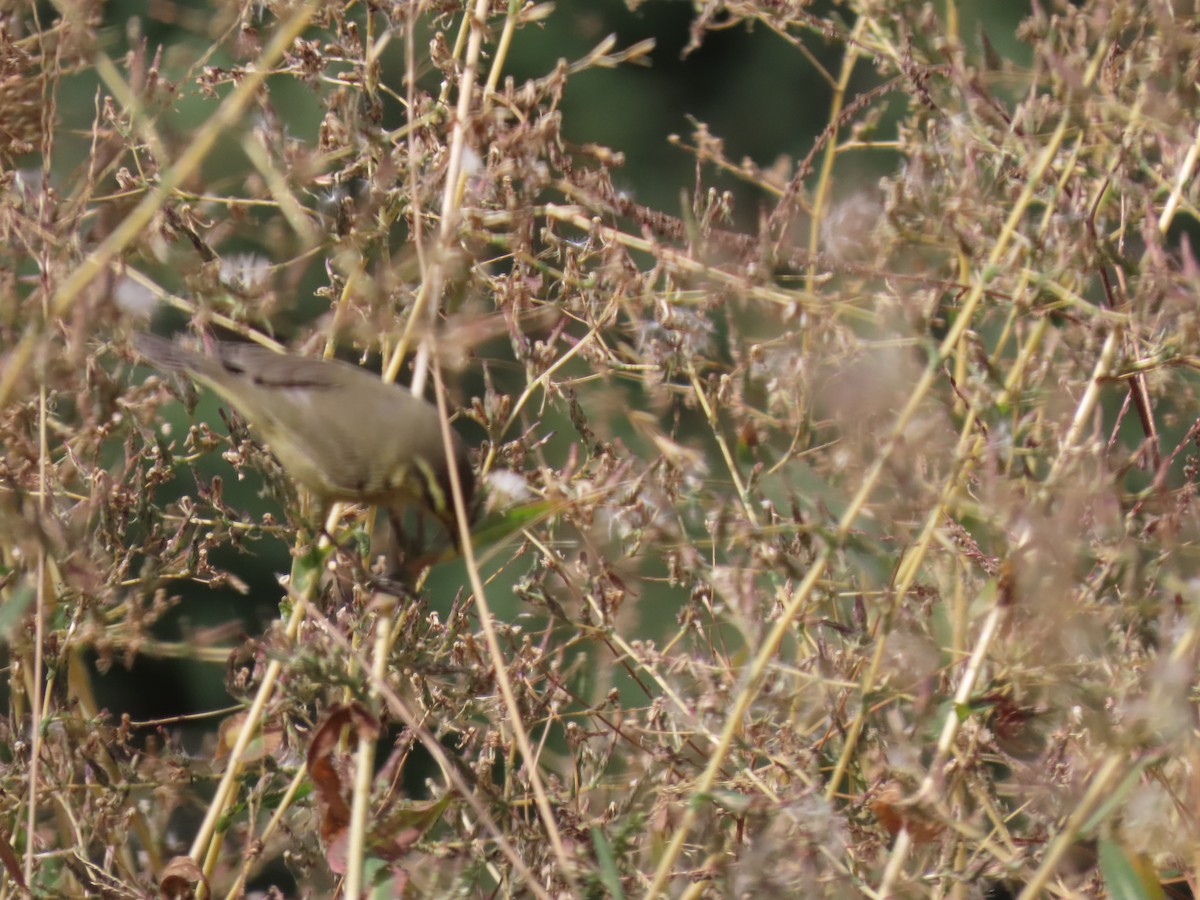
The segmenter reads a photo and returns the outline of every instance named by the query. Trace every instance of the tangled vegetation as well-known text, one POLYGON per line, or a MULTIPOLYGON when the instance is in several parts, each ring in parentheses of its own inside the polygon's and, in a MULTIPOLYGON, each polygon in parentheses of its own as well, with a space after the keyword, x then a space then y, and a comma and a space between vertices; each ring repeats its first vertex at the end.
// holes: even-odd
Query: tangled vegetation
POLYGON ((1200 466, 1200 266, 1195 258, 1200 27, 1171 0, 1035 0, 1015 36, 964 28, 956 0, 808 4, 748 0, 696 3, 688 51, 733 28, 786 47, 808 66, 827 125, 795 158, 744 160, 704 121, 671 142, 696 165, 679 207, 650 206, 625 189, 623 147, 573 141, 562 98, 569 82, 653 61, 652 43, 600 39, 591 53, 518 78, 506 68, 515 46, 537 44, 560 11, 548 4, 270 0, 206 10, 160 3, 192 43, 153 43, 130 19, 119 55, 99 4, 20 5, 0 18, 0 580, 7 710, 0 722, 0 896, 161 896, 652 897, 1184 897, 1194 885, 1200 791, 1195 699, 1200 623, 1195 487, 1200 466), (324 529, 251 429, 207 394, 137 364, 133 336, 187 328, 365 362, 442 404, 468 446, 489 507, 460 558, 394 570, 371 509, 335 509, 324 529), (152 675, 127 696, 97 693, 110 675, 154 663, 218 685, 141 719, 152 675))

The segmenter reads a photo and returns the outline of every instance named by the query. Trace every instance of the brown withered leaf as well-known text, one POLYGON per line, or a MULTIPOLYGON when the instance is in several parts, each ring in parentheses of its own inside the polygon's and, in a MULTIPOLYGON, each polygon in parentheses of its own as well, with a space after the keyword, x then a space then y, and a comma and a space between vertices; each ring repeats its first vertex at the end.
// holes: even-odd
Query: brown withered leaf
POLYGON ((177 856, 170 860, 163 869, 159 879, 159 893, 162 900, 184 900, 196 896, 196 886, 203 885, 207 894, 208 884, 201 869, 190 856, 177 856))
POLYGON ((0 860, 9 876, 23 891, 27 890, 23 875, 22 864, 10 843, 10 836, 6 829, 0 836, 0 860))
POLYGON ((353 725, 356 735, 375 739, 380 732, 380 723, 361 704, 337 705, 332 708, 315 732, 307 754, 307 765, 310 777, 314 785, 322 815, 321 822, 321 836, 326 845, 332 847, 344 841, 345 832, 350 820, 350 808, 344 796, 341 780, 334 758, 343 728, 353 725))
POLYGON ((914 843, 929 843, 935 841, 944 829, 944 825, 930 817, 914 805, 906 802, 901 786, 895 781, 884 784, 867 804, 882 827, 894 838, 902 829, 906 829, 914 843))

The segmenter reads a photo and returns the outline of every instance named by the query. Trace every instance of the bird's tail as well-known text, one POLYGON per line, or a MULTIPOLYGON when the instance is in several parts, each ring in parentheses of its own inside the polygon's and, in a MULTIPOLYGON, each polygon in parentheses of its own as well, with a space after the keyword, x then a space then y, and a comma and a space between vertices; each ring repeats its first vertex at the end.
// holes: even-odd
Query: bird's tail
POLYGON ((185 348, 173 341, 159 336, 147 333, 138 333, 133 340, 133 345, 137 353, 157 367, 169 371, 190 371, 198 368, 198 363, 202 366, 205 358, 200 354, 185 348))

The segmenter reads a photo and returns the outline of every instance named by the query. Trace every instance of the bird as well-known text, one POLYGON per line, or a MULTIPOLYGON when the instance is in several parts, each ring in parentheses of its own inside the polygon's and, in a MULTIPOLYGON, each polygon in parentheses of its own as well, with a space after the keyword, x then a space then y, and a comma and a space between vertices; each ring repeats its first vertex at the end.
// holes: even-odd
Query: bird
POLYGON ((175 341, 148 333, 136 334, 133 344, 137 353, 162 371, 183 373, 209 388, 238 411, 260 435, 290 477, 323 503, 348 502, 381 506, 398 525, 398 511, 411 505, 430 513, 441 522, 458 550, 459 534, 450 480, 451 465, 457 473, 464 506, 471 519, 476 483, 466 448, 458 434, 451 429, 452 459, 447 459, 442 433, 442 420, 437 408, 401 386, 386 382, 367 370, 342 361, 282 353, 251 343, 212 341, 206 353, 192 350, 175 341))

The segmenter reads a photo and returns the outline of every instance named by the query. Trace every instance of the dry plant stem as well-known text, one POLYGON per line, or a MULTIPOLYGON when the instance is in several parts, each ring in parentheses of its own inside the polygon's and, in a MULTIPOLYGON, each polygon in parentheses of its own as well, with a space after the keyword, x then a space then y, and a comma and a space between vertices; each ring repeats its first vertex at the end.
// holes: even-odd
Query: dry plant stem
MULTIPOLYGON (((546 828, 546 832, 572 894, 578 896, 574 868, 567 854, 540 774, 538 757, 534 753, 523 723, 520 706, 515 697, 495 628, 494 620, 488 603, 470 538, 467 511, 457 469, 452 466, 449 473, 460 543, 468 576, 479 613, 479 618, 500 691, 509 714, 509 721, 526 769, 539 813, 546 828)), ((453 452, 450 428, 448 421, 444 386, 435 356, 433 369, 437 402, 442 421, 444 449, 450 459, 453 452)))
MULTIPOLYGON (((409 710, 393 687, 385 680, 373 683, 373 687, 387 704, 390 711, 411 730, 437 763, 448 782, 469 805, 483 827, 494 839, 498 847, 533 894, 541 900, 550 900, 549 894, 541 887, 521 856, 504 835, 474 791, 472 785, 468 784, 448 756, 444 747, 432 736, 419 717, 409 710)), ((371 680, 376 681, 366 663, 336 626, 317 610, 310 607, 308 617, 324 629, 326 636, 347 654, 355 659, 371 680)), ((489 869, 500 881, 501 877, 489 864, 489 869)))
POLYGON ((521 9, 521 4, 515 0, 510 0, 502 32, 493 55, 492 63, 484 90, 483 105, 487 107, 499 81, 507 55, 511 46, 512 39, 521 9))
MULTIPOLYGON (((408 182, 408 193, 411 205, 411 238, 416 254, 423 284, 427 279, 428 263, 425 252, 424 223, 417 158, 415 153, 410 152, 406 154, 408 182)), ((410 133, 416 131, 417 121, 411 119, 416 108, 416 83, 415 44, 414 37, 418 4, 410 3, 407 8, 408 16, 405 31, 406 74, 405 79, 407 113, 410 118, 408 127, 410 133)), ((400 135, 389 135, 390 140, 396 140, 400 135)))
MULTIPOLYGON (((275 811, 257 839, 259 844, 265 844, 282 822, 285 813, 289 810, 307 775, 306 764, 301 763, 275 811)), ((225 900, 236 900, 244 895, 244 885, 256 860, 254 855, 248 853, 242 862, 242 866, 234 883, 226 895, 225 900)))
POLYGON ((335 358, 336 344, 339 327, 344 311, 353 295, 354 290, 363 276, 365 261, 362 255, 357 255, 354 261, 354 265, 347 276, 342 290, 330 321, 330 326, 323 353, 324 359, 331 359, 335 358))
MULTIPOLYGON (((1018 850, 1016 843, 993 799, 986 790, 982 789, 978 781, 968 783, 971 790, 970 796, 978 803, 980 808, 993 825, 991 831, 988 835, 972 833, 965 835, 979 842, 981 850, 991 854, 1004 863, 1008 863, 1016 857, 1018 850), (1002 844, 998 847, 992 839, 992 835, 996 835, 1002 844)), ((963 833, 964 826, 956 822, 954 826, 956 831, 963 833)), ((1019 815, 1019 811, 1010 815, 1019 815)))
MULTIPOLYGON (((33 867, 36 844, 36 828, 40 766, 42 718, 42 699, 44 620, 48 610, 46 591, 47 583, 47 564, 45 541, 39 541, 37 557, 34 622, 33 674, 30 711, 30 751, 26 846, 24 865, 24 877, 26 885, 33 885, 33 867)), ((49 450, 47 443, 47 399, 44 383, 39 389, 38 412, 39 447, 39 476, 38 517, 45 517, 47 494, 47 462, 49 450)))
MULTIPOLYGON (((359 734, 349 831, 345 893, 347 897, 354 898, 362 896, 362 880, 365 857, 367 816, 370 808, 372 775, 374 770, 376 741, 374 736, 362 730, 359 734)), ((390 629, 387 625, 396 609, 395 600, 373 614, 375 638, 372 659, 371 679, 368 685, 369 696, 373 702, 378 700, 377 685, 386 680, 390 629)))
POLYGON ((1180 634, 1172 647, 1170 657, 1171 663, 1176 664, 1189 659, 1193 654, 1200 633, 1194 625, 1180 634))
MULTIPOLYGON (((989 612, 955 694, 954 703, 961 708, 969 702, 985 660, 1002 618, 1004 608, 997 603, 989 612)), ((953 743, 962 723, 956 709, 947 713, 934 758, 918 792, 918 797, 927 797, 931 795, 940 771, 953 749, 953 743)))
POLYGON ((1124 776, 1129 760, 1128 754, 1123 750, 1109 755, 1100 769, 1092 778, 1086 793, 1075 807, 1063 828, 1054 838, 1044 853, 1041 864, 1020 893, 1017 900, 1032 900, 1040 895, 1047 883, 1057 870, 1060 862, 1077 838, 1093 812, 1106 798, 1109 792, 1124 776))
POLYGON ((375 11, 369 6, 365 8, 366 35, 363 43, 364 49, 363 70, 362 74, 364 91, 372 104, 378 102, 379 84, 376 68, 376 63, 382 50, 386 48, 390 32, 384 34, 377 45, 376 38, 375 11))
POLYGON ((832 90, 835 89, 835 81, 831 73, 824 67, 820 61, 806 45, 783 29, 775 22, 768 20, 762 23, 800 53, 818 75, 823 83, 832 90))
POLYGON ((321 245, 322 236, 291 188, 286 177, 275 164, 264 146, 261 133, 252 132, 244 135, 241 141, 243 151, 262 177, 275 203, 289 225, 301 240, 304 252, 321 245))
POLYGON ((902 869, 904 861, 911 846, 911 836, 907 826, 902 826, 895 840, 877 892, 878 896, 887 900, 892 897, 892 886, 898 878, 902 869))
MULTIPOLYGON (((698 804, 711 790, 743 717, 765 676, 766 669, 796 617, 824 572, 833 553, 844 542, 917 408, 931 388, 944 362, 954 351, 966 330, 984 293, 985 283, 981 273, 964 300, 959 314, 897 419, 879 454, 868 470, 858 491, 841 517, 833 539, 823 544, 809 571, 780 614, 742 680, 741 687, 730 708, 720 742, 713 749, 708 765, 697 780, 691 801, 686 807, 670 843, 660 858, 646 896, 654 899, 663 892, 679 853, 695 820, 698 804)), ((989 271, 1001 262, 1020 221, 1060 147, 1070 117, 1065 111, 1033 169, 992 250, 985 271, 989 271)), ((827 787, 826 798, 834 797, 856 750, 866 711, 861 704, 845 738, 843 749, 827 787)), ((869 691, 871 685, 863 684, 863 696, 869 691)))
POLYGON ((1052 487, 1058 480, 1071 461, 1074 450, 1078 445, 1083 432, 1091 418, 1098 400, 1103 380, 1111 368, 1112 360, 1120 340, 1121 330, 1115 328, 1109 331, 1091 379, 1078 405, 1070 427, 1048 476, 1045 482, 1046 489, 1052 487))
MULTIPOLYGON (((583 231, 643 252, 653 255, 658 263, 670 271, 709 278, 721 286, 737 290, 748 298, 761 300, 792 309, 798 304, 823 309, 830 307, 812 294, 805 292, 776 290, 754 284, 746 279, 696 260, 685 253, 649 240, 631 235, 601 223, 598 218, 590 218, 582 214, 578 208, 547 204, 543 212, 547 217, 570 224, 583 231)), ((842 304, 835 304, 831 307, 840 314, 862 321, 869 321, 872 317, 868 311, 842 304)))
POLYGON ((1032 271, 1027 273, 1023 270, 1022 274, 1027 274, 1031 280, 1040 280, 1040 286, 1059 300, 1066 306, 1079 311, 1093 320, 1121 325, 1128 325, 1133 321, 1129 313, 1113 310, 1106 306, 1098 306, 1090 302, 1056 282, 1043 279, 1043 273, 1032 271))
MULTIPOLYGON (((211 876, 219 857, 221 838, 215 834, 217 822, 234 798, 234 791, 246 748, 261 724, 262 715, 283 667, 282 661, 277 659, 270 662, 227 759, 226 769, 193 842, 189 854, 194 862, 201 866, 207 878, 211 876)), ((289 641, 294 641, 308 610, 312 592, 317 584, 316 579, 310 579, 304 594, 292 593, 293 607, 284 629, 284 638, 289 641)), ((328 536, 336 527, 341 515, 341 504, 334 504, 328 514, 323 532, 318 541, 318 547, 328 546, 328 536)), ((203 887, 197 897, 203 900, 203 887)))
POLYGON ((99 51, 95 61, 97 73, 128 115, 155 158, 161 161, 167 159, 168 155, 155 128, 153 119, 145 115, 143 107, 139 99, 119 72, 108 55, 99 51))
POLYGON ((1183 191, 1190 181, 1200 155, 1200 127, 1198 127, 1195 139, 1187 154, 1177 175, 1175 184, 1159 218, 1159 232, 1165 235, 1181 202, 1183 191))
POLYGON ((832 543, 826 542, 803 580, 782 611, 768 636, 761 645, 750 666, 740 680, 741 686, 727 714, 726 723, 717 743, 712 749, 708 764, 692 789, 692 798, 685 808, 671 841, 659 859, 652 881, 646 893, 646 898, 655 898, 664 892, 674 864, 694 822, 697 809, 712 789, 720 769, 732 745, 733 739, 765 673, 766 668, 796 616, 823 574, 833 551, 832 543))
MULTIPOLYGON (((478 0, 472 14, 475 19, 464 23, 464 29, 470 24, 470 36, 467 42, 466 61, 459 86, 459 97, 451 140, 451 148, 443 194, 441 227, 432 263, 424 274, 421 289, 403 334, 385 370, 385 380, 394 380, 411 341, 414 330, 425 317, 426 308, 432 314, 444 280, 444 261, 457 229, 465 135, 475 80, 482 48, 483 26, 488 8, 487 0, 478 0)), ((467 567, 480 609, 480 614, 493 663, 518 744, 525 758, 537 804, 565 878, 573 885, 573 874, 550 807, 508 678, 506 669, 464 524, 463 544, 467 567)), ((421 347, 412 386, 414 393, 421 393, 430 355, 427 342, 421 347)), ((363 849, 360 834, 357 857, 352 846, 348 863, 348 893, 357 897, 349 878, 361 874, 363 849)), ((456 470, 450 475, 459 523, 468 521, 456 470)), ((446 452, 452 456, 446 408, 439 376, 437 395, 443 423, 446 452)), ((360 752, 356 785, 367 779, 369 795, 369 773, 373 758, 373 747, 370 755, 360 752)), ((355 803, 366 803, 356 791, 355 803)))
MULTIPOLYGON (((275 660, 269 663, 260 686, 228 758, 226 769, 191 848, 190 856, 202 869, 206 878, 211 876, 218 861, 222 837, 215 833, 217 821, 225 812, 234 799, 235 781, 240 774, 242 757, 250 741, 260 725, 265 706, 271 695, 282 668, 281 661, 275 660)), ((307 601, 297 598, 285 630, 285 636, 293 641, 304 618, 307 601)), ((201 885, 197 895, 201 900, 207 895, 201 885)))
MULTIPOLYGON (((877 638, 874 653, 859 685, 859 695, 866 697, 875 688, 893 618, 917 576, 936 531, 973 455, 967 449, 974 433, 974 410, 969 410, 953 457, 960 461, 943 486, 941 498, 925 519, 925 526, 911 551, 906 554, 897 571, 893 598, 883 616, 883 622, 874 629, 877 638)), ((978 665, 968 668, 959 685, 958 693, 966 698, 970 697, 978 671, 991 641, 998 618, 998 607, 994 607, 974 652, 972 660, 978 660, 978 665)), ((951 709, 942 732, 942 744, 938 745, 938 756, 922 786, 922 793, 932 787, 932 782, 945 759, 941 752, 943 744, 948 751, 959 724, 956 709, 951 709)), ((826 798, 832 800, 852 757, 844 750, 826 789, 826 798)), ((847 731, 846 746, 854 746, 862 729, 866 714, 865 708, 861 703, 847 731)))
MULTIPOLYGON (((482 49, 483 29, 488 9, 487 0, 477 0, 474 9, 464 20, 459 39, 469 30, 465 64, 459 83, 459 95, 451 134, 450 149, 443 191, 440 228, 432 259, 422 273, 422 283, 401 339, 385 367, 385 380, 394 381, 411 344, 413 334, 426 317, 432 320, 443 290, 445 258, 456 235, 460 211, 462 164, 466 135, 466 124, 469 119, 472 99, 482 49)), ((423 393, 418 382, 414 382, 414 393, 423 393)), ((442 94, 444 103, 449 87, 448 80, 442 94)), ((417 377, 422 377, 422 367, 417 368, 417 377)), ((418 232, 421 225, 418 218, 416 225, 418 232)))
MULTIPOLYGON (((1040 336, 1044 334, 1047 320, 1044 316, 1036 320, 1034 328, 1039 337, 1037 341, 1023 348, 1006 383, 1004 397, 1010 397, 1015 386, 1023 375, 1034 348, 1040 344, 1040 336)), ((1017 305, 1013 304, 1009 315, 989 357, 990 366, 998 367, 1010 334, 1017 320, 1020 311, 1017 305)), ((1056 189, 1059 194, 1066 189, 1069 176, 1076 164, 1082 143, 1082 135, 1076 141, 1068 164, 1064 167, 1056 189)), ((1015 297, 1024 295, 1031 281, 1041 276, 1027 267, 1022 267, 1019 278, 1011 294, 1015 297)), ((1054 210, 1052 205, 1048 203, 1040 223, 1039 234, 1046 234, 1052 222, 1054 210)))
MULTIPOLYGON (((527 385, 513 405, 512 409, 500 433, 501 436, 507 433, 515 423, 534 392, 540 388, 544 389, 548 388, 551 377, 586 346, 596 338, 599 330, 610 322, 615 315, 615 308, 608 317, 594 326, 578 341, 535 379, 527 385)), ((488 464, 494 456, 495 448, 489 450, 488 464)), ((485 472, 489 467, 485 464, 485 472)))
MULTIPOLYGON (((965 446, 967 439, 973 432, 975 412, 970 409, 954 457, 962 464, 947 482, 940 501, 928 518, 916 550, 908 555, 900 567, 898 593, 905 592, 914 580, 937 522, 948 505, 969 461, 977 457, 982 448, 982 436, 977 437, 969 449, 965 446)), ((960 707, 968 702, 1002 616, 1002 609, 995 605, 988 615, 955 695, 955 707, 960 707)), ((931 799, 940 771, 953 748, 953 743, 961 725, 956 708, 947 713, 934 758, 917 793, 918 798, 931 799)), ((1022 350, 997 402, 1004 405, 1017 392, 1024 367, 1022 363, 1040 342, 1045 330, 1046 320, 1042 319, 1022 350)), ((894 844, 880 887, 880 893, 886 895, 900 872, 911 843, 909 833, 905 829, 894 844)))
POLYGON ((727 467, 748 521, 755 527, 760 526, 731 452, 703 388, 693 368, 689 368, 689 374, 694 394, 709 424, 727 467))
MULTIPOLYGON (((459 93, 452 130, 446 179, 443 187, 442 216, 440 232, 442 247, 448 248, 457 230, 459 215, 459 183, 465 146, 466 127, 470 119, 471 106, 482 48, 485 22, 490 4, 485 0, 477 0, 470 15, 470 20, 464 20, 463 27, 469 30, 465 63, 459 84, 459 93)), ((434 296, 440 299, 440 284, 438 284, 434 296)), ((441 260, 437 260, 434 269, 441 270, 441 260)))
MULTIPOLYGON (((427 307, 432 311, 441 295, 444 278, 444 262, 457 230, 461 197, 461 177, 466 131, 482 47, 484 25, 489 7, 488 0, 477 0, 464 27, 469 34, 451 138, 449 159, 444 187, 438 243, 401 341, 392 355, 386 372, 393 380, 411 340, 412 333, 427 307)), ((517 743, 524 757, 536 803, 564 877, 574 887, 574 874, 549 803, 511 685, 466 528, 467 517, 456 470, 450 473, 466 566, 480 610, 480 617, 493 665, 517 743)), ((438 407, 442 417, 446 452, 453 457, 443 389, 435 361, 434 367, 438 407)), ((417 369, 418 379, 429 366, 420 364, 417 369)), ((414 392, 420 392, 420 381, 414 378, 414 392)))
MULTIPOLYGON (((1113 328, 1108 335, 1087 387, 1077 406, 1072 422, 1045 483, 1048 488, 1055 484, 1068 464, 1098 401, 1100 387, 1111 366, 1113 356, 1120 341, 1121 328, 1113 328)), ((1002 615, 1002 608, 994 606, 985 621, 971 658, 955 692, 955 706, 960 707, 968 702, 1002 615)), ((947 713, 934 758, 918 790, 917 797, 927 799, 931 797, 943 766, 951 751, 961 723, 955 709, 947 713)), ((911 843, 906 828, 895 843, 880 886, 881 894, 887 895, 894 881, 899 875, 911 843)), ((942 502, 929 518, 926 534, 933 523, 933 514, 939 514, 948 496, 944 493, 942 502)), ((965 460, 961 455, 968 431, 964 431, 956 459, 965 460)), ((916 573, 916 563, 906 567, 913 577, 904 579, 910 584, 916 573)), ((968 411, 967 427, 973 427, 974 411, 968 411)), ((948 490, 958 482, 957 475, 947 485, 948 490)), ((1008 385, 1003 396, 1007 398, 1013 385, 1008 385)), ((909 558, 916 559, 917 553, 909 558)))
MULTIPOLYGON (((819 248, 822 217, 831 186, 831 177, 837 153, 837 130, 847 88, 859 54, 858 41, 869 15, 856 18, 853 32, 847 43, 841 71, 833 94, 829 117, 828 138, 814 195, 809 233, 809 253, 813 263, 809 265, 806 274, 806 290, 810 293, 814 292, 817 272, 815 262, 819 248)), ((776 252, 782 244, 784 238, 782 234, 777 237, 776 252)))
MULTIPOLYGON (((1003 614, 1003 608, 997 603, 990 611, 982 629, 971 658, 956 690, 953 708, 947 712, 934 758, 917 793, 917 797, 922 798, 931 796, 945 762, 953 748, 953 743, 961 725, 958 710, 968 702, 972 693, 1003 614)), ((890 897, 892 887, 902 870, 904 862, 911 845, 911 836, 905 826, 894 844, 878 890, 881 897, 890 897)), ((879 640, 881 648, 886 641, 879 640)))
MULTIPOLYGON (((271 70, 307 25, 319 4, 319 0, 306 0, 275 32, 270 42, 243 79, 196 133, 179 158, 162 176, 159 182, 114 230, 63 281, 50 301, 47 319, 61 317, 68 311, 80 294, 115 256, 139 236, 178 186, 196 171, 221 135, 235 127, 271 70)), ((31 355, 44 326, 35 322, 30 325, 10 355, 0 379, 0 408, 5 407, 20 374, 25 371, 31 355)))
MULTIPOLYGON (((473 21, 471 16, 464 16, 459 29, 452 52, 452 59, 457 60, 461 58, 467 43, 468 34, 472 32, 473 21)), ((439 103, 447 104, 453 84, 452 79, 448 78, 443 83, 441 92, 439 96, 439 103)))
MULTIPOLYGON (((384 380, 394 380, 411 343, 415 329, 426 317, 427 308, 431 317, 444 280, 444 261, 456 233, 461 192, 461 175, 467 122, 482 47, 483 23, 488 7, 486 0, 479 0, 474 11, 475 21, 463 25, 471 25, 451 141, 451 148, 443 194, 441 227, 431 265, 425 268, 426 256, 421 242, 419 209, 413 213, 419 258, 423 271, 422 285, 404 331, 385 369, 384 380)), ((469 535, 463 534, 468 570, 478 602, 493 661, 518 742, 526 759, 539 809, 566 878, 571 882, 573 875, 536 768, 536 761, 523 728, 518 706, 508 684, 506 671, 469 543, 469 535)), ((370 776, 374 759, 374 744, 360 739, 357 760, 346 886, 348 896, 359 896, 365 841, 365 824, 370 794, 370 776)), ((412 386, 413 393, 422 394, 431 355, 428 342, 423 342, 418 352, 412 386)), ((376 683, 382 682, 387 653, 387 629, 378 629, 373 670, 376 683)), ((456 471, 452 476, 456 507, 461 522, 467 521, 456 471)), ((452 454, 440 379, 437 394, 445 435, 447 452, 452 454)), ((410 161, 410 181, 416 184, 416 174, 410 161)), ((498 59, 494 71, 500 69, 498 59)))
MULTIPOLYGON (((892 602, 873 631, 879 636, 867 670, 861 681, 859 694, 865 697, 870 693, 878 677, 893 619, 900 604, 915 580, 938 525, 974 453, 967 453, 968 444, 974 443, 975 414, 973 409, 968 411, 954 456, 958 463, 944 486, 941 497, 927 518, 925 526, 913 549, 906 555, 898 568, 892 602)), ((918 797, 931 792, 959 727, 957 707, 968 700, 1000 617, 1000 607, 994 605, 967 669, 958 686, 955 707, 948 712, 935 758, 921 786, 918 797)), ((893 846, 879 889, 880 896, 889 896, 891 885, 900 872, 911 842, 905 827, 893 846)), ((865 719, 865 710, 861 703, 848 733, 856 738, 865 719)), ((835 776, 828 784, 826 797, 832 800, 832 790, 842 781, 836 769, 835 776)), ((850 757, 844 749, 842 759, 848 761, 850 757)))
MULTIPOLYGON (((984 282, 981 274, 965 299, 958 317, 939 348, 937 356, 926 370, 896 422, 881 454, 873 463, 839 525, 837 532, 837 544, 843 542, 879 477, 898 439, 928 392, 943 362, 953 353, 966 330, 983 293, 984 282)), ((1068 115, 1064 113, 999 235, 985 267, 985 272, 1000 264, 1017 227, 1060 146, 1068 123, 1068 115)), ((865 721, 866 711, 861 705, 847 731, 843 749, 826 791, 827 799, 834 796, 856 750, 858 737, 865 721)), ((862 686, 864 695, 873 687, 869 681, 862 686)))
MULTIPOLYGON (((619 649, 624 656, 650 677, 681 714, 693 720, 695 729, 712 743, 719 739, 702 721, 694 718, 695 710, 686 705, 669 682, 661 676, 655 664, 647 660, 617 633, 614 631, 605 638, 619 649)), ((529 531, 524 531, 523 535, 547 559, 552 559, 560 567, 565 565, 564 559, 529 531)), ((777 792, 754 771, 750 770, 745 773, 750 783, 762 791, 763 795, 775 803, 779 798, 777 792)), ((603 620, 603 611, 597 606, 593 597, 587 596, 598 622, 603 620)), ((808 773, 798 770, 795 775, 807 784, 812 784, 808 773)), ((614 663, 621 664, 622 658, 614 658, 614 663)))

